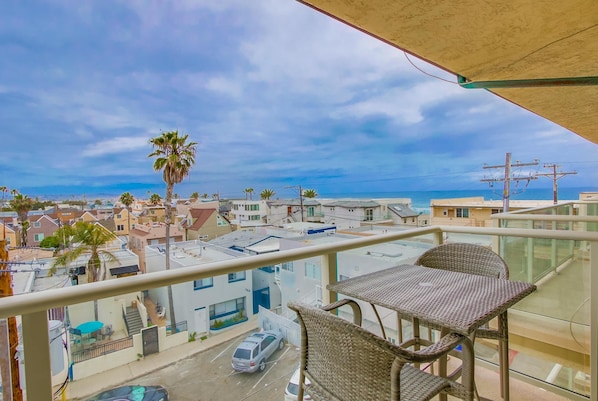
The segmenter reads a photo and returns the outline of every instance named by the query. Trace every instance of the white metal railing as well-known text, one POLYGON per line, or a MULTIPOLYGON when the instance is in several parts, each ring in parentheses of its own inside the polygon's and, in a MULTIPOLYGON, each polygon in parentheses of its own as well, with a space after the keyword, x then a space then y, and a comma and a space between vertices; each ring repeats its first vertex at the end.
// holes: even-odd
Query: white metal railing
MULTIPOLYGON (((588 241, 590 245, 591 267, 591 288, 598 288, 598 255, 598 233, 573 231, 536 229, 483 228, 450 226, 432 226, 351 239, 338 243, 326 244, 236 259, 117 279, 66 288, 48 290, 43 292, 26 294, 0 299, 0 318, 21 315, 22 319, 23 344, 27 359, 25 366, 25 378, 27 399, 39 401, 52 401, 52 393, 49 342, 48 337, 47 309, 78 303, 195 280, 313 257, 320 256, 322 261, 322 287, 337 280, 337 252, 425 235, 434 235, 436 243, 442 243, 443 233, 457 233, 493 236, 501 236, 588 241), (45 333, 45 339, 41 333, 45 333)), ((591 378, 598 377, 597 359, 598 353, 598 297, 592 297, 590 313, 591 317, 591 378)), ((598 401, 598 381, 593 379, 590 401, 598 401)), ((328 291, 323 291, 322 300, 325 304, 334 300, 335 294, 328 291)), ((598 221, 598 219, 585 217, 582 221, 598 221)), ((569 220, 577 220, 577 216, 569 216, 569 220)), ((552 219, 557 216, 544 216, 552 219)))

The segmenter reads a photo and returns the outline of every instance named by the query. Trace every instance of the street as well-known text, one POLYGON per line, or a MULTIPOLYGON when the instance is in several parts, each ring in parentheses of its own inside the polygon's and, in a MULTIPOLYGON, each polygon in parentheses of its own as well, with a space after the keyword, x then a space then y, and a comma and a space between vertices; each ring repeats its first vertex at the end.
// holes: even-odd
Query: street
POLYGON ((295 346, 288 344, 281 350, 276 351, 269 360, 266 368, 263 372, 249 373, 239 373, 234 371, 231 366, 231 359, 235 348, 245 337, 243 336, 222 344, 166 367, 158 370, 127 384, 155 385, 160 384, 167 388, 170 401, 239 401, 243 400, 278 401, 284 400, 284 391, 289 379, 298 364, 298 350, 295 346))

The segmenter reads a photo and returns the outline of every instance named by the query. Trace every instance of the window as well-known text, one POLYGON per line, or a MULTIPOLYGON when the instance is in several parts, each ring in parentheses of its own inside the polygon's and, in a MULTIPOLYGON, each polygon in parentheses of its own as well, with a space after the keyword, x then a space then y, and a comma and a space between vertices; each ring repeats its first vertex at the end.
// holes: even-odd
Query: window
POLYGON ((249 215, 249 220, 254 220, 252 221, 259 220, 262 218, 258 215, 251 215, 250 217, 249 215))
POLYGON ((117 225, 117 231, 124 231, 124 225, 117 225))
POLYGON ((373 219, 373 209, 367 209, 365 210, 366 214, 366 221, 372 221, 373 219))
POLYGON ((213 278, 212 277, 208 278, 199 280, 194 280, 194 290, 197 290, 205 288, 213 287, 213 278))
POLYGON ((307 262, 305 264, 305 277, 313 279, 320 280, 321 278, 321 270, 319 266, 313 263, 307 262))
POLYGON ((274 266, 263 266, 265 267, 260 267, 259 269, 265 272, 270 273, 274 273, 275 271, 275 270, 274 266))
POLYGON ((315 214, 314 207, 308 207, 307 212, 308 217, 314 217, 315 214))
POLYGON ((122 218, 121 214, 118 214, 116 215, 117 219, 121 219, 122 218))
POLYGON ((456 217, 467 218, 469 218, 469 209, 467 208, 457 208, 456 211, 456 217))
POLYGON ((41 227, 41 223, 39 222, 33 222, 33 227, 35 228, 39 228, 41 227))
POLYGON ((37 242, 41 242, 44 238, 44 234, 42 233, 38 233, 40 234, 35 234, 34 237, 34 241, 37 242))
POLYGON ((210 320, 221 317, 237 313, 241 311, 245 310, 245 297, 234 299, 220 303, 216 304, 210 305, 209 310, 210 320))
POLYGON ((260 347, 261 347, 261 350, 263 350, 267 348, 275 339, 275 337, 270 335, 263 340, 260 347))
POLYGON ((293 272, 294 270, 293 266, 293 262, 285 262, 281 264, 281 268, 290 272, 293 272))
POLYGON ((246 272, 244 270, 243 272, 239 272, 233 273, 228 274, 228 281, 229 283, 239 281, 245 280, 246 276, 246 272))
POLYGON ((502 210, 500 209, 492 209, 491 212, 491 214, 497 214, 502 212, 502 210))

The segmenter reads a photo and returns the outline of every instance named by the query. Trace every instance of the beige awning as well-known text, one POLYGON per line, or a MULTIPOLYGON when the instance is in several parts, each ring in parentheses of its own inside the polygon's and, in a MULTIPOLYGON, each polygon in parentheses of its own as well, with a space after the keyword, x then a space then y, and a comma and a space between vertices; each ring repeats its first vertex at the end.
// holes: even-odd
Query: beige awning
POLYGON ((463 78, 464 82, 473 82, 472 86, 486 87, 495 94, 560 125, 593 142, 598 144, 598 0, 569 0, 565 1, 543 0, 458 0, 299 0, 299 1, 373 36, 463 78))

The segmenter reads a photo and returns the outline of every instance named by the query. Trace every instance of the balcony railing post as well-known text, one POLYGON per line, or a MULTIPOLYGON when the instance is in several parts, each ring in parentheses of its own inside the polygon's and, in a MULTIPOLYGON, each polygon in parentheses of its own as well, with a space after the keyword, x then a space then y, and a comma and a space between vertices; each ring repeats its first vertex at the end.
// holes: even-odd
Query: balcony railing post
POLYGON ((321 255, 322 277, 322 299, 323 305, 326 305, 337 300, 337 294, 333 292, 324 290, 328 284, 333 283, 337 281, 337 252, 321 255))
MULTIPOLYGON (((534 238, 528 238, 527 241, 528 250, 526 267, 527 269, 527 281, 530 283, 534 283, 534 278, 533 273, 535 249, 534 248, 534 238)), ((527 228, 533 229, 534 222, 530 220, 527 223, 527 228)))
POLYGON ((47 311, 39 311, 22 315, 22 335, 25 361, 24 365, 25 371, 26 400, 52 401, 52 385, 50 355, 50 347, 47 315, 47 311))
POLYGON ((440 231, 433 234, 434 238, 434 245, 441 245, 444 241, 444 232, 440 231))
POLYGON ((590 328, 591 332, 590 351, 590 377, 591 381, 590 396, 590 401, 598 401, 598 317, 598 297, 596 294, 598 287, 598 241, 589 241, 590 249, 590 294, 594 294, 590 299, 590 328))

